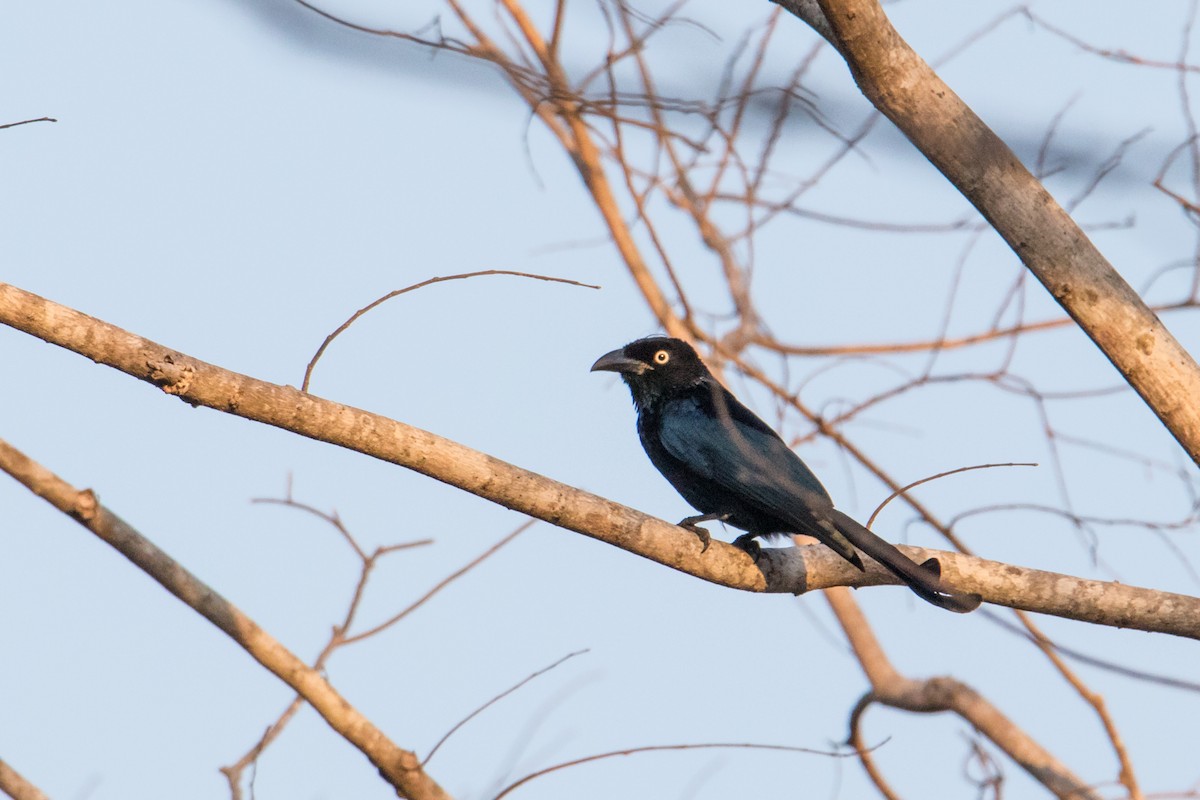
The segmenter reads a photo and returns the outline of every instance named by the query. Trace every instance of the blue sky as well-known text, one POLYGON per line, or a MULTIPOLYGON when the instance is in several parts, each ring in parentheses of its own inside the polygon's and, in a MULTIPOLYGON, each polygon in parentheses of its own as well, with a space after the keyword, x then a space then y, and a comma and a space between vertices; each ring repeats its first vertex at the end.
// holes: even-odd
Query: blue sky
MULTIPOLYGON (((337 340, 315 372, 313 393, 393 417, 672 521, 690 512, 641 454, 625 388, 587 368, 600 353, 656 329, 563 153, 490 67, 343 30, 286 1, 47 2, 0 5, 1 123, 47 115, 59 120, 0 131, 2 279, 228 369, 296 386, 321 339, 354 310, 386 292, 433 276, 493 268, 536 272, 602 285, 602 291, 497 276, 440 285, 390 301, 337 340)), ((630 746, 721 741, 831 748, 865 684, 819 597, 748 596, 717 588, 540 523, 387 633, 335 655, 331 681, 400 744, 423 753, 454 723, 497 693, 573 650, 580 655, 481 715, 447 743, 428 768, 455 797, 475 797, 552 762, 630 746)), ((434 545, 392 556, 374 578, 361 619, 382 621, 523 522, 517 515, 400 469, 204 409, 192 409, 126 377, 12 331, 0 331, 0 435, 112 508, 306 659, 316 654, 350 598, 357 565, 331 528, 294 511, 250 502, 283 494, 339 514, 368 546, 433 537, 434 545)), ((0 755, 54 798, 207 798, 227 792, 217 770, 247 750, 291 694, 205 622, 84 531, 9 480, 0 485, 0 607, 8 645, 0 666, 0 755)), ((1146 131, 1075 214, 1135 288, 1195 254, 1196 228, 1150 184, 1168 153, 1188 136, 1175 72, 1101 60, 1014 16, 942 68, 947 81, 1031 164, 1057 114, 1049 189, 1069 203, 1124 140, 1146 131)), ((887 233, 784 217, 762 231, 754 244, 754 301, 780 339, 805 344, 903 341, 936 335, 963 258, 948 330, 955 335, 985 328, 1020 267, 995 235, 887 233)), ((1039 469, 983 471, 923 486, 920 497, 945 517, 988 505, 1065 502, 1034 405, 979 381, 913 392, 848 423, 845 433, 904 481, 977 462, 1040 461, 1039 469)), ((1088 781, 1110 781, 1117 772, 1095 716, 1031 648, 982 617, 942 614, 896 587, 857 592, 898 669, 914 677, 948 673, 974 686, 1088 781)), ((1155 419, 1129 391, 1046 404, 1056 430, 1145 456, 1146 464, 1060 440, 1066 497, 1081 515, 1172 521, 1188 516, 1195 472, 1155 419)), ((868 797, 871 790, 855 761, 746 750, 641 755, 564 771, 524 786, 516 797, 868 797)), ((986 558, 1196 594, 1194 527, 1164 537, 1135 525, 1098 525, 1084 534, 1054 514, 1012 511, 968 518, 958 532, 986 558)), ((806 209, 897 223, 944 223, 969 213, 964 203, 897 134, 882 126, 801 201, 806 209)), ((1105 696, 1147 792, 1196 784, 1197 696, 1079 666, 1080 675, 1105 696)), ((902 796, 975 796, 960 775, 970 732, 960 720, 873 709, 866 726, 881 766, 902 796)), ((259 764, 256 797, 390 797, 366 761, 305 710, 259 764)), ((708 99, 741 32, 771 12, 705 3, 654 41, 663 91, 708 99)), ((1178 56, 1185 3, 1131 18, 1124 3, 1052 3, 1032 7, 1087 41, 1169 62, 1178 56)), ((786 377, 810 406, 831 414, 923 367, 924 359, 791 360, 786 377)), ((1119 377, 1076 330, 1030 336, 1018 347, 1012 369, 1049 393, 1117 386, 1119 377)), ((1195 679, 1193 643, 1050 620, 1044 628, 1065 644, 1132 667, 1195 679)), ((935 59, 1009 6, 904 1, 888 9, 917 50, 935 59)), ((799 450, 845 511, 865 519, 888 492, 827 442, 807 439, 799 450)), ((693 300, 714 316, 728 311, 715 264, 690 229, 660 214, 693 300)), ((828 50, 805 79, 819 109, 839 131, 852 131, 870 110, 828 50)), ((780 147, 778 182, 807 174, 837 143, 798 113, 780 147)), ((412 30, 447 12, 439 6, 344 2, 329 8, 369 23, 412 30)), ((802 24, 783 18, 765 75, 783 77, 816 41, 802 24)), ((581 74, 602 46, 591 6, 572 9, 569 68, 581 74)), ((992 345, 942 355, 936 374, 996 369, 1008 351, 992 345)), ((892 540, 941 545, 896 503, 875 526, 892 540)), ((1177 298, 1191 274, 1177 269, 1154 282, 1150 299, 1177 298)), ((1025 290, 1027 319, 1054 317, 1056 308, 1035 285, 1025 290)), ((736 376, 732 387, 774 422, 772 401, 736 376)), ((1165 322, 1195 352, 1196 318, 1177 314, 1165 322)), ((1033 796, 1035 786, 1005 763, 1012 796, 1033 796)), ((785 435, 810 434, 802 419, 783 418, 785 435)))

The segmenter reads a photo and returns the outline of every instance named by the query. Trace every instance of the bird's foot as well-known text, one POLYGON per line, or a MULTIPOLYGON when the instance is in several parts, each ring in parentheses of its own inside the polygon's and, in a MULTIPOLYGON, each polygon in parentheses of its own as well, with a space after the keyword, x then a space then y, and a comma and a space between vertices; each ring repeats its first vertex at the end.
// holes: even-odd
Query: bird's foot
POLYGON ((681 522, 679 526, 695 534, 701 542, 701 553, 705 552, 709 547, 711 540, 711 535, 709 531, 695 524, 684 524, 681 522))
POLYGON ((754 534, 743 534, 735 539, 732 544, 745 552, 753 558, 756 564, 761 555, 762 548, 754 534))
POLYGON ((729 514, 725 513, 719 514, 707 514, 688 517, 677 523, 679 527, 683 528, 695 534, 699 539, 702 545, 701 553, 705 552, 709 547, 711 540, 711 535, 708 530, 699 526, 697 523, 708 521, 723 521, 728 518, 729 514))

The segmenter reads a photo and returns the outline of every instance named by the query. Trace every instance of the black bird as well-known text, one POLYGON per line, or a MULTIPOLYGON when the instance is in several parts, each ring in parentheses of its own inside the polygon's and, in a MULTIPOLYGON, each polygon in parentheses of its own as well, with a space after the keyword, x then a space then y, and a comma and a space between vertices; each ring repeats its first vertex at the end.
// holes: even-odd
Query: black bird
POLYGON ((720 520, 747 532, 733 542, 756 558, 760 548, 756 538, 797 533, 814 537, 862 570, 861 549, 903 581, 919 596, 934 605, 956 612, 972 611, 980 605, 980 595, 955 592, 942 583, 937 558, 919 564, 836 508, 820 481, 779 435, 717 382, 688 343, 674 338, 652 337, 634 341, 597 359, 590 370, 618 372, 629 387, 638 416, 637 426, 641 443, 654 466, 700 514, 680 521, 679 525, 698 534, 707 549, 710 534, 696 523, 720 520))

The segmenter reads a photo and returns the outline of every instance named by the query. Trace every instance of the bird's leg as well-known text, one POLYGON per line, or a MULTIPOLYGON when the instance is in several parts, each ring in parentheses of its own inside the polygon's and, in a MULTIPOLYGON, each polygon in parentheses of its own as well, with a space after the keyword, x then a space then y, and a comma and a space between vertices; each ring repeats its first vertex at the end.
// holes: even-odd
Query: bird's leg
POLYGON ((711 513, 687 517, 679 522, 678 526, 694 533, 700 540, 702 544, 702 553, 708 549, 710 543, 711 537, 710 533, 706 529, 699 527, 698 523, 710 521, 725 521, 731 515, 728 513, 711 513))
POLYGON ((739 536, 734 540, 732 544, 745 552, 753 558, 757 562, 761 554, 762 547, 756 538, 758 534, 752 533, 748 533, 739 536))

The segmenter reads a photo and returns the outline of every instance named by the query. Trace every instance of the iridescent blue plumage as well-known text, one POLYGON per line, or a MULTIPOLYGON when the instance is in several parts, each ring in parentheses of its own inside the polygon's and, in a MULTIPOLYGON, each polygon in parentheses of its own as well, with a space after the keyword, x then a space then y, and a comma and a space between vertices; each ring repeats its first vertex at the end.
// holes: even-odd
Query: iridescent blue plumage
POLYGON ((796 533, 813 536, 862 570, 863 566, 858 550, 865 552, 910 586, 922 599, 954 611, 971 611, 981 603, 978 596, 951 591, 940 581, 940 566, 935 558, 918 565, 893 546, 835 508, 830 497, 815 475, 772 429, 715 380, 688 343, 677 339, 653 337, 631 343, 600 358, 591 369, 619 372, 629 387, 638 413, 638 433, 644 448, 654 465, 693 507, 702 513, 679 523, 700 535, 707 545, 707 532, 695 526, 698 521, 720 520, 748 532, 734 542, 753 554, 758 551, 757 537, 796 533))

